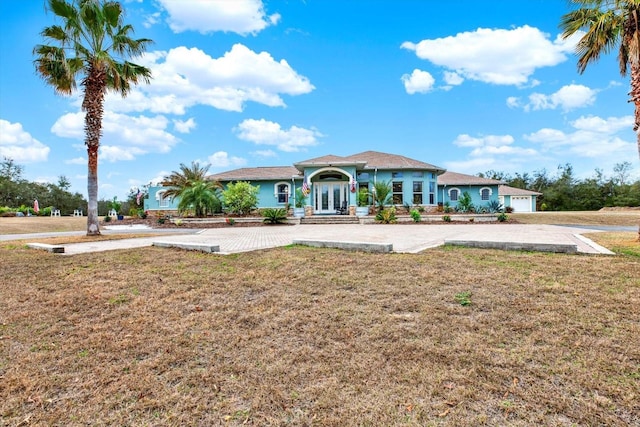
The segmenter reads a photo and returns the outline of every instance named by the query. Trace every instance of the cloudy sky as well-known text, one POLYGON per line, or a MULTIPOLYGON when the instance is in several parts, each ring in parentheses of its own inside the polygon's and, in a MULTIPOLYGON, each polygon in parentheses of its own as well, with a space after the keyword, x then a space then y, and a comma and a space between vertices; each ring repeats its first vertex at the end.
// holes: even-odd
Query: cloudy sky
MULTIPOLYGON (((106 99, 99 167, 100 199, 124 198, 131 188, 149 183, 192 161, 211 164, 211 173, 242 167, 285 165, 326 154, 345 155, 371 150, 400 154, 463 173, 473 174, 490 170, 525 173, 545 169, 553 176, 559 165, 571 163, 578 178, 590 177, 597 167, 610 175, 616 162, 630 161, 639 177, 640 167, 632 125, 633 106, 627 103, 629 80, 619 75, 615 54, 606 56, 579 76, 573 51, 575 40, 564 40, 559 36, 558 21, 568 8, 566 0, 470 1, 450 1, 384 0, 125 0, 126 20, 134 26, 137 36, 155 40, 145 56, 134 61, 152 69, 152 84, 137 86, 125 100, 112 94, 106 99)), ((81 92, 71 97, 58 96, 34 73, 32 49, 42 41, 39 32, 55 22, 53 14, 45 12, 43 0, 0 0, 0 154, 25 166, 26 179, 53 182, 65 174, 74 190, 86 195, 86 152, 83 142, 83 114, 80 110, 81 92)))

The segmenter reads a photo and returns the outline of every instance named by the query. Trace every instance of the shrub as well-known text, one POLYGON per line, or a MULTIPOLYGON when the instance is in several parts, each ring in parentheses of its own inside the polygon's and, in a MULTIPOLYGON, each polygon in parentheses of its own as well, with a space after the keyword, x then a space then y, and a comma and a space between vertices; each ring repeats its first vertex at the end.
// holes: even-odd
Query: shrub
POLYGON ((226 190, 222 192, 225 206, 230 213, 241 215, 249 214, 258 205, 258 198, 259 186, 254 186, 249 183, 250 182, 241 181, 234 183, 229 183, 226 190))
POLYGON ((505 212, 508 213, 513 213, 514 211, 513 207, 509 206, 505 208, 505 212))
POLYGON ((163 224, 165 223, 165 219, 164 217, 160 217, 157 219, 157 223, 159 224, 163 224))
POLYGON ((442 212, 447 213, 451 213, 452 211, 452 209, 449 202, 448 201, 444 203, 442 210, 442 212))
POLYGON ((298 208, 302 208, 305 206, 306 200, 307 197, 303 194, 302 188, 298 187, 295 191, 295 207, 298 208))
POLYGON ((416 222, 416 223, 421 221, 421 216, 418 210, 414 209, 410 211, 410 214, 414 222, 416 222))
POLYGON ((492 200, 487 204, 486 208, 485 208, 487 212, 492 213, 503 212, 504 208, 498 201, 494 200, 492 200))
POLYGON ((364 207, 369 205, 369 193, 366 188, 363 187, 359 189, 357 197, 357 203, 359 207, 364 207))
POLYGON ((381 210, 377 213, 375 218, 376 220, 377 221, 385 224, 394 223, 397 221, 396 214, 396 210, 395 206, 390 207, 392 208, 381 210))
POLYGON ((285 222, 287 218, 287 213, 285 209, 279 208, 268 208, 263 211, 263 215, 264 217, 263 222, 271 224, 276 224, 285 222))
POLYGON ((451 222, 451 217, 448 215, 443 215, 442 220, 446 222, 451 222))
POLYGON ((42 209, 40 209, 39 215, 42 216, 49 216, 51 215, 52 207, 49 206, 42 209))
POLYGON ((235 219, 231 218, 226 218, 225 221, 228 225, 233 226, 235 223, 236 222, 235 219))
POLYGON ((105 224, 106 223, 111 221, 111 217, 109 215, 105 215, 104 220, 105 224))
POLYGON ((504 212, 502 212, 497 215, 497 219, 499 222, 503 222, 507 221, 508 217, 506 213, 504 212))
POLYGON ((463 213, 470 212, 474 208, 471 196, 469 193, 465 191, 459 198, 458 200, 457 209, 458 211, 463 213))

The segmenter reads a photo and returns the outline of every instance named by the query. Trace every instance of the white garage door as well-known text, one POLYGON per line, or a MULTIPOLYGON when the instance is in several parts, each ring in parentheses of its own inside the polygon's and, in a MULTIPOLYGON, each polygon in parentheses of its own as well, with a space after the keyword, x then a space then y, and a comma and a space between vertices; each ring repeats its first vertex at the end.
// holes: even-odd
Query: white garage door
POLYGON ((531 212, 531 201, 529 196, 511 196, 511 205, 515 212, 531 212))

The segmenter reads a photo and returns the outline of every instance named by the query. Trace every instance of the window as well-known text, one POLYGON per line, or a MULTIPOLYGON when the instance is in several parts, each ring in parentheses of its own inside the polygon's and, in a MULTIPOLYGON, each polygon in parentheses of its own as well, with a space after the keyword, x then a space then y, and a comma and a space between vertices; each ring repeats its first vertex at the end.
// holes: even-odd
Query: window
POLYGON ((288 203, 289 199, 290 191, 290 184, 288 183, 279 183, 275 184, 275 195, 278 204, 284 204, 288 203))
POLYGON ((357 180, 360 181, 369 181, 369 173, 367 172, 362 172, 357 174, 357 180))
POLYGON ((161 207, 169 207, 170 202, 171 198, 170 196, 165 197, 165 194, 166 190, 161 190, 157 192, 155 197, 158 202, 158 206, 161 207))
POLYGON ((459 190, 457 188, 453 188, 449 190, 449 197, 451 201, 458 201, 459 194, 459 190))
POLYGON ((424 177, 424 172, 422 171, 414 171, 412 174, 412 176, 416 178, 420 178, 424 177))
POLYGON ((480 189, 481 200, 486 201, 488 201, 490 198, 492 192, 490 188, 485 187, 485 188, 480 189))
POLYGON ((429 204, 433 205, 434 203, 435 205, 435 182, 431 181, 429 183, 429 204))
POLYGON ((413 184, 413 204, 417 205, 421 205, 423 202, 423 182, 421 181, 414 181, 413 184))
POLYGON ((394 181, 396 182, 392 182, 392 196, 393 204, 402 205, 403 203, 403 182, 399 181, 394 181))
POLYGON ((361 190, 363 189, 369 192, 369 183, 367 182, 360 182, 359 185, 359 189, 361 190))
POLYGON ((392 172, 392 178, 402 178, 403 176, 403 172, 392 172))

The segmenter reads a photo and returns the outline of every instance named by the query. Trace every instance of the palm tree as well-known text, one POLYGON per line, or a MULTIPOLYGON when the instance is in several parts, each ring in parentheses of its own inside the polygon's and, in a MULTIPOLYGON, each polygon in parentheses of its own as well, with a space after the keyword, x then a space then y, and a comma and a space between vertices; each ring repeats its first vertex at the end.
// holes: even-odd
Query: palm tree
MULTIPOLYGON (((624 77, 630 70, 630 100, 635 106, 635 119, 633 128, 637 135, 638 152, 640 157, 640 134, 638 130, 640 126, 640 0, 569 0, 578 6, 578 8, 562 16, 560 26, 563 31, 563 38, 568 38, 580 31, 586 31, 576 46, 578 72, 582 74, 590 63, 597 62, 601 54, 609 53, 614 48, 618 48, 618 62, 620 74, 624 77)), ((638 241, 640 241, 640 225, 638 231, 638 241)))
POLYGON ((384 210, 385 205, 388 203, 392 196, 392 190, 391 181, 383 182, 385 181, 378 181, 374 183, 374 194, 375 202, 378 206, 378 210, 380 211, 384 210))
POLYGON ((82 110, 86 112, 85 119, 85 141, 88 157, 88 202, 87 235, 100 235, 97 210, 98 202, 98 178, 97 174, 98 156, 102 126, 104 97, 108 90, 114 91, 125 97, 131 89, 131 85, 143 81, 149 84, 152 72, 147 68, 127 61, 123 57, 135 57, 141 55, 152 41, 148 39, 132 39, 133 27, 123 23, 124 10, 119 2, 106 0, 47 0, 47 9, 62 21, 62 25, 54 25, 44 28, 40 35, 52 44, 37 45, 34 49, 36 71, 58 94, 69 95, 76 89, 78 77, 83 90, 82 110))
MULTIPOLYGON (((635 106, 635 120, 633 129, 637 132, 640 127, 640 0, 569 0, 580 7, 562 16, 560 26, 563 31, 562 37, 566 39, 581 31, 585 31, 576 47, 578 73, 582 74, 590 63, 597 62, 602 54, 607 54, 616 47, 618 51, 619 72, 624 78, 630 70, 631 80, 630 100, 635 106)), ((638 151, 640 157, 640 134, 637 134, 638 151)))
MULTIPOLYGON (((164 193, 166 197, 170 196, 177 197, 186 188, 190 186, 194 183, 207 180, 207 175, 210 165, 200 166, 199 162, 192 162, 190 167, 182 163, 181 162, 179 171, 172 171, 172 173, 164 178, 160 185, 170 188, 164 193)), ((219 187, 219 185, 216 181, 215 185, 219 187)))
POLYGON ((182 212, 193 210, 196 217, 205 217, 208 213, 213 211, 215 205, 220 203, 216 193, 218 186, 212 181, 205 180, 192 182, 190 186, 184 188, 178 195, 180 199, 178 207, 179 211, 182 212))

